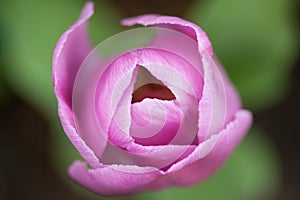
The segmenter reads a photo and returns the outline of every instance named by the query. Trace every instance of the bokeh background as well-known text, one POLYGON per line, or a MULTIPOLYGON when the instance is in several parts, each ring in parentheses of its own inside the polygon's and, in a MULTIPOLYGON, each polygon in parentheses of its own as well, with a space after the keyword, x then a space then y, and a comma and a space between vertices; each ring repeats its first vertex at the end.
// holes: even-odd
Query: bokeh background
MULTIPOLYGON (((300 103, 299 0, 191 0, 181 1, 155 0, 151 1, 143 0, 109 0, 96 2, 95 15, 90 22, 91 37, 95 44, 125 29, 119 26, 119 20, 125 17, 148 13, 155 13, 180 16, 199 24, 207 33, 212 41, 215 53, 226 69, 230 77, 241 94, 245 107, 252 110, 254 114, 254 125, 243 142, 220 171, 204 183, 188 188, 177 188, 125 197, 119 197, 114 199, 190 199, 255 200, 260 199, 295 200, 300 198, 300 162, 299 158, 300 136, 299 115, 300 103)), ((66 175, 66 170, 73 160, 81 159, 64 134, 57 117, 57 106, 51 79, 51 59, 53 50, 59 37, 77 18, 85 2, 80 0, 0 0, 0 153, 0 200, 22 199, 27 200, 62 199, 66 200, 113 199, 94 195, 72 183, 66 175)))

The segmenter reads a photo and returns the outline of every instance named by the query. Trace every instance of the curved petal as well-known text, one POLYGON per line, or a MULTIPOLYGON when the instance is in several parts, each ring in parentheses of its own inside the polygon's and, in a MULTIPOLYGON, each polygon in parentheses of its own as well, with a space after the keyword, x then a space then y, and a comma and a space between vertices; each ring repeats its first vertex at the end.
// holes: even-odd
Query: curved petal
POLYGON ((142 66, 148 70, 152 75, 162 82, 172 91, 178 101, 182 95, 179 94, 178 89, 187 93, 193 96, 198 100, 201 98, 203 84, 203 80, 201 76, 197 70, 186 60, 179 55, 174 54, 174 53, 159 49, 148 48, 144 48, 139 51, 139 57, 138 64, 142 66))
POLYGON ((171 50, 186 59, 193 64, 203 77, 206 74, 206 83, 204 83, 204 96, 199 107, 200 116, 199 119, 199 129, 198 138, 200 142, 221 130, 233 117, 234 113, 240 108, 240 100, 234 88, 228 79, 225 72, 215 64, 211 54, 213 54, 211 44, 205 32, 197 25, 179 18, 170 16, 148 15, 143 15, 141 16, 125 19, 121 23, 124 25, 131 26, 136 24, 140 24, 145 26, 156 25, 178 31, 185 34, 198 42, 198 52, 195 51, 195 44, 173 32, 166 32, 162 30, 149 46, 154 47, 171 50), (214 81, 211 77, 207 77, 215 74, 217 71, 217 83, 213 85, 210 83, 214 81), (209 65, 213 65, 215 69, 211 70, 209 65), (224 86, 223 88, 217 88, 218 84, 224 86), (219 99, 214 97, 219 94, 219 99), (205 63, 206 72, 203 65, 205 63), (213 73, 207 72, 209 69, 213 73), (227 105, 222 107, 222 105, 227 105))
POLYGON ((157 169, 165 170, 169 168, 172 164, 177 162, 183 159, 189 155, 196 147, 195 145, 167 145, 147 146, 143 146, 133 143, 130 144, 129 149, 123 149, 113 144, 109 143, 102 157, 101 158, 101 162, 108 165, 118 164, 119 165, 135 165, 141 167, 153 167, 157 169))
POLYGON ((140 24, 145 26, 154 25, 160 25, 174 30, 179 31, 187 35, 192 38, 198 42, 198 47, 200 54, 205 53, 212 56, 213 54, 211 43, 206 34, 199 26, 190 22, 177 17, 171 16, 163 16, 151 14, 147 15, 143 15, 131 18, 128 18, 121 21, 122 25, 131 26, 136 24, 140 24))
POLYGON ((70 140, 80 153, 84 159, 88 161, 91 166, 96 167, 100 165, 98 159, 94 153, 81 137, 79 136, 75 126, 72 110, 72 91, 76 75, 83 60, 91 50, 91 46, 88 37, 86 27, 87 26, 86 22, 93 14, 93 2, 87 2, 83 10, 79 19, 62 35, 57 44, 54 52, 53 59, 52 77, 54 85, 54 89, 58 102, 58 113, 63 127, 67 135, 70 140))
POLYGON ((246 110, 241 110, 236 113, 234 120, 229 123, 219 134, 213 136, 206 141, 199 145, 189 156, 175 164, 166 172, 170 173, 169 177, 175 185, 182 185, 184 186, 193 184, 202 181, 214 173, 227 159, 232 152, 240 142, 246 133, 250 126, 252 122, 252 116, 250 112, 246 110))
POLYGON ((204 75, 204 85, 202 97, 200 101, 198 109, 199 109, 199 121, 198 125, 199 127, 198 138, 200 142, 201 142, 222 130, 225 122, 226 106, 226 102, 225 86, 221 75, 216 64, 213 62, 211 62, 211 56, 204 55, 203 59, 204 75))
POLYGON ((150 167, 145 167, 117 165, 112 165, 100 168, 92 169, 88 169, 84 162, 77 161, 73 163, 69 169, 69 174, 72 179, 84 187, 98 194, 110 196, 130 194, 150 190, 160 189, 171 186, 187 186, 204 180, 218 169, 228 157, 233 150, 240 142, 251 123, 252 119, 251 114, 249 111, 242 110, 237 112, 235 118, 219 135, 215 135, 210 139, 199 146, 188 156, 172 166, 166 172, 150 167))
POLYGON ((86 163, 79 161, 75 161, 70 167, 68 171, 71 178, 77 183, 95 193, 107 196, 125 195, 143 191, 147 189, 148 184, 154 180, 162 175, 162 172, 156 169, 148 167, 127 166, 117 165, 108 166, 101 168, 92 169, 88 169, 86 163))
MULTIPOLYGON (((140 57, 140 50, 133 50, 122 55, 112 62, 99 81, 97 90, 98 98, 96 101, 97 105, 99 123, 103 123, 110 118, 109 129, 109 139, 110 143, 107 145, 101 158, 101 162, 107 164, 122 164, 144 166, 153 166, 159 168, 163 168, 184 157, 194 149, 195 145, 187 146, 182 145, 178 146, 174 145, 162 146, 143 146, 135 144, 133 139, 129 133, 129 128, 131 120, 130 111, 132 94, 138 66, 138 60, 140 57)), ((194 122, 198 122, 196 118, 194 122)), ((84 107, 81 109, 85 110, 84 107)))
POLYGON ((93 2, 88 2, 84 7, 81 14, 79 18, 60 38, 56 45, 53 56, 52 65, 52 77, 55 88, 56 95, 60 96, 71 109, 72 97, 72 92, 75 79, 77 73, 82 62, 88 54, 92 49, 92 46, 89 40, 87 30, 87 20, 92 16, 94 12, 93 8, 94 6, 93 2))
POLYGON ((181 144, 183 145, 192 144, 197 134, 198 126, 197 128, 198 118, 199 113, 197 109, 194 108, 198 106, 198 101, 202 95, 202 86, 203 80, 201 76, 195 68, 189 63, 184 59, 177 55, 163 50, 153 49, 148 49, 146 48, 141 50, 140 57, 138 64, 142 66, 147 69, 150 73, 163 83, 172 91, 176 98, 176 100, 179 104, 181 109, 181 114, 182 118, 180 127, 174 138, 171 142, 171 144, 181 144))
POLYGON ((235 112, 236 113, 242 107, 240 97, 236 89, 230 80, 222 66, 218 61, 216 58, 214 59, 213 59, 216 64, 217 65, 222 77, 223 82, 225 86, 226 102, 226 107, 225 124, 233 120, 235 112))
POLYGON ((180 107, 176 101, 167 101, 156 99, 149 99, 147 98, 142 101, 131 105, 131 118, 132 116, 130 131, 131 136, 134 138, 135 142, 145 146, 152 145, 165 145, 169 144, 176 134, 179 128, 181 121, 181 112, 180 107))
POLYGON ((200 142, 204 140, 221 131, 227 124, 227 123, 233 119, 235 113, 239 110, 241 105, 239 97, 235 91, 232 85, 229 81, 226 74, 214 59, 213 57, 207 55, 203 55, 202 61, 204 70, 204 87, 202 97, 199 104, 199 127, 198 138, 200 142))
MULTIPOLYGON (((164 51, 165 50, 144 48, 135 50, 123 55, 119 59, 126 59, 130 53, 130 56, 136 57, 136 64, 144 67, 158 79, 162 81, 174 94, 181 107, 183 122, 187 122, 185 126, 181 126, 180 133, 176 135, 175 140, 172 141, 172 144, 192 144, 196 134, 198 116, 198 112, 195 108, 198 104, 198 100, 201 96, 202 86, 202 79, 200 74, 186 61, 182 58, 172 53, 164 51), (184 138, 180 136, 184 134, 184 138), (190 121, 185 119, 192 119, 190 121), (191 128, 195 128, 192 131, 191 128)), ((110 140, 115 144, 123 148, 128 148, 128 144, 132 143, 132 138, 129 134, 130 121, 128 122, 130 118, 130 108, 129 106, 131 101, 133 89, 133 82, 130 82, 128 89, 123 95, 122 99, 118 100, 117 109, 115 109, 115 114, 110 126, 110 140)), ((112 105, 105 103, 108 100, 102 99, 99 103, 99 109, 104 102, 104 105, 112 105)), ((112 89, 105 91, 110 94, 108 97, 113 99, 111 93, 114 93, 112 89)), ((113 74, 114 70, 110 70, 110 76, 115 78, 118 74, 113 74)), ((103 121, 105 117, 101 118, 102 113, 99 111, 99 122, 103 121)), ((128 62, 116 62, 120 64, 120 67, 115 69, 123 68, 121 67, 128 62)), ((124 88, 120 91, 125 91, 126 84, 122 84, 119 86, 124 88)), ((111 82, 118 82, 122 77, 117 78, 111 82)), ((99 91, 100 97, 104 95, 99 91)), ((105 84, 99 84, 104 87, 105 84)), ((130 78, 125 79, 129 80, 130 78)))
MULTIPOLYGON (((129 133, 128 127, 130 116, 130 104, 132 96, 133 87, 135 76, 125 76, 128 84, 120 84, 123 94, 116 105, 116 109, 109 128, 109 138, 112 144, 108 145, 101 160, 103 163, 108 164, 116 163, 121 164, 127 164, 143 166, 153 166, 160 169, 172 164, 176 161, 185 157, 187 152, 190 152, 196 147, 192 144, 197 133, 197 128, 198 114, 197 109, 193 109, 198 105, 197 97, 194 90, 201 91, 201 77, 194 68, 181 58, 171 53, 156 49, 149 49, 138 49, 127 53, 118 58, 115 62, 119 64, 116 69, 123 69, 121 65, 127 62, 120 62, 129 55, 137 58, 137 65, 142 66, 149 70, 156 77, 164 82, 174 93, 180 106, 180 110, 182 113, 182 117, 179 132, 170 143, 173 144, 182 144, 180 145, 146 146, 136 144, 129 133)), ((115 77, 114 70, 109 70, 107 76, 115 77)), ((103 99, 103 101, 99 101, 99 108, 107 100, 103 99)), ((116 80, 121 80, 122 76, 117 79, 111 81, 113 85, 116 80)), ((106 90, 112 94, 115 92, 113 90, 106 90)), ((125 71, 132 73, 129 69, 125 71)), ((130 65, 132 69, 134 65, 130 65)), ((99 94, 101 94, 99 89, 99 94)))
POLYGON ((130 123, 131 119, 130 116, 130 112, 132 93, 134 87, 134 83, 137 75, 137 59, 135 55, 130 53, 124 53, 124 54, 115 59, 109 66, 98 82, 96 102, 96 108, 97 112, 98 122, 104 131, 108 133, 109 140, 113 143, 117 145, 122 146, 133 140, 129 134, 130 123))

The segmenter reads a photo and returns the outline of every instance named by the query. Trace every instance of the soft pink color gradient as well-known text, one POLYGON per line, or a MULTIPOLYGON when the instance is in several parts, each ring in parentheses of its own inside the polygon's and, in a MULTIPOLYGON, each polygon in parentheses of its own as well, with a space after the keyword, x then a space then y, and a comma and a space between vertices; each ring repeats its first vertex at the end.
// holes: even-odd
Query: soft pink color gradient
POLYGON ((226 160, 242 139, 252 123, 252 116, 249 111, 241 109, 241 104, 239 96, 221 66, 214 58, 211 43, 204 31, 198 26, 188 21, 173 16, 144 15, 123 20, 122 24, 128 26, 139 24, 146 26, 156 26, 178 31, 195 41, 195 44, 187 44, 175 35, 158 34, 153 40, 150 48, 133 49, 119 55, 98 78, 97 73, 81 70, 81 64, 92 50, 87 34, 86 23, 93 14, 93 2, 87 2, 80 17, 60 38, 55 49, 53 57, 53 80, 55 93, 58 101, 58 112, 63 127, 70 140, 82 156, 86 162, 76 161, 71 165, 68 171, 69 175, 73 180, 89 190, 102 195, 111 196, 129 194, 145 191, 160 189, 172 186, 188 186, 203 181, 214 173, 226 160), (148 98, 136 103, 131 103, 134 86, 140 66, 144 67, 156 78, 172 91, 176 99, 170 100, 152 99, 148 98))

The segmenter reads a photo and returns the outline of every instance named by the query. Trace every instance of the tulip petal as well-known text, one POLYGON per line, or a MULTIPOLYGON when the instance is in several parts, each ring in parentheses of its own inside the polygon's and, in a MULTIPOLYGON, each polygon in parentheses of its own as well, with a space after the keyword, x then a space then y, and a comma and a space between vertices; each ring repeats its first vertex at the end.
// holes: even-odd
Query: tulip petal
POLYGON ((113 61, 108 67, 102 76, 98 83, 96 95, 96 110, 99 124, 105 132, 109 133, 109 138, 113 143, 121 145, 122 141, 126 143, 127 139, 131 140, 129 136, 130 120, 130 112, 132 93, 134 87, 134 83, 136 79, 138 67, 137 66, 137 58, 134 54, 128 53, 124 53, 113 61), (117 133, 112 130, 116 127, 121 130, 122 130, 122 134, 117 133), (119 138, 124 136, 124 138, 122 139, 119 138))
POLYGON ((198 137, 200 142, 208 138, 222 130, 227 123, 233 119, 234 115, 241 107, 240 100, 232 85, 229 81, 224 71, 222 71, 220 67, 213 57, 207 55, 203 55, 202 61, 204 70, 204 87, 202 97, 199 104, 199 130, 198 137))
POLYGON ((215 135, 207 141, 201 144, 188 156, 172 166, 165 172, 151 167, 143 167, 123 165, 113 165, 89 170, 84 162, 77 161, 73 163, 69 169, 69 175, 73 180, 90 190, 96 193, 109 196, 129 194, 140 192, 146 190, 160 189, 171 186, 187 186, 204 180, 218 169, 225 161, 233 150, 240 142, 250 125, 252 120, 251 113, 245 110, 241 110, 236 113, 235 118, 219 135, 215 135))
POLYGON ((216 63, 221 74, 223 82, 225 86, 226 102, 226 110, 225 121, 224 119, 225 124, 229 123, 233 119, 234 115, 241 107, 241 100, 239 94, 238 94, 236 89, 228 77, 227 74, 220 63, 216 60, 218 59, 214 59, 214 60, 216 63))
POLYGON ((201 56, 198 49, 198 44, 196 40, 183 33, 180 32, 169 28, 158 27, 154 27, 148 31, 152 31, 154 36, 152 37, 146 46, 149 48, 160 49, 176 54, 184 58, 193 65, 198 72, 199 73, 203 76, 203 69, 202 65, 201 56))
POLYGON ((171 32, 169 33, 160 34, 149 46, 158 47, 164 49, 169 49, 179 54, 193 64, 201 75, 205 76, 206 72, 206 81, 203 92, 204 96, 200 104, 199 110, 200 114, 199 123, 200 124, 199 129, 198 138, 200 142, 221 130, 232 118, 234 114, 240 107, 240 100, 234 88, 227 77, 226 73, 221 69, 219 67, 212 58, 212 50, 210 42, 204 31, 198 26, 192 23, 176 17, 153 15, 144 15, 125 19, 122 22, 123 25, 131 26, 135 24, 140 24, 145 26, 156 25, 172 29, 184 33, 198 42, 198 55, 195 54, 195 46, 187 40, 174 34, 170 36, 171 32), (211 70, 211 73, 205 71, 203 64, 204 61, 206 65, 206 71, 211 70), (179 41, 181 44, 176 46, 174 41, 179 41), (218 85, 222 85, 224 88, 217 88, 218 85), (187 43, 189 47, 185 47, 184 43, 187 43), (223 106, 225 101, 226 106, 223 106), (216 84, 212 82, 217 81, 216 84), (212 67, 214 69, 208 69, 212 67))
POLYGON ((130 130, 130 135, 134 138, 135 142, 145 146, 152 145, 165 145, 169 144, 176 134, 178 130, 181 123, 181 111, 180 107, 176 101, 167 101, 156 99, 149 99, 147 98, 142 101, 137 103, 132 104, 131 109, 131 114, 132 120, 130 130))
POLYGON ((246 110, 239 110, 236 114, 234 120, 229 123, 224 130, 223 130, 218 134, 213 136, 206 141, 199 145, 189 156, 175 164, 168 170, 171 179, 176 185, 180 185, 184 186, 193 184, 202 181, 214 173, 227 159, 232 152, 240 142, 246 133, 250 126, 252 122, 252 116, 250 112, 246 110))
POLYGON ((163 26, 183 33, 187 35, 197 41, 198 41, 198 47, 200 54, 205 53, 212 56, 213 53, 211 44, 205 32, 197 25, 190 22, 177 17, 171 16, 163 16, 151 14, 147 15, 143 15, 131 18, 128 18, 121 21, 122 25, 131 26, 135 25, 136 24, 140 24, 145 26, 156 25, 163 25, 163 26))
POLYGON ((129 145, 128 149, 123 149, 110 143, 107 146, 106 150, 101 158, 101 162, 108 165, 118 164, 121 165, 135 165, 141 167, 153 167, 157 169, 164 170, 168 169, 171 165, 183 159, 189 155, 196 147, 196 145, 166 145, 148 146, 144 146, 134 143, 129 145))
POLYGON ((124 73, 129 73, 129 68, 134 69, 133 62, 126 67, 128 62, 124 60, 131 56, 136 58, 136 64, 142 66, 151 72, 157 79, 162 81, 174 94, 181 107, 184 119, 189 123, 184 123, 185 126, 181 126, 180 134, 178 134, 172 144, 191 144, 194 138, 197 127, 198 111, 193 108, 197 107, 198 103, 197 99, 200 99, 202 88, 202 79, 200 75, 190 64, 180 57, 174 54, 162 50, 145 48, 132 51, 121 56, 109 68, 107 77, 111 77, 109 82, 105 79, 102 84, 99 84, 100 88, 98 92, 100 100, 97 100, 98 104, 98 110, 107 110, 112 113, 109 116, 98 111, 99 123, 111 118, 112 114, 114 114, 113 118, 111 121, 109 130, 110 140, 115 144, 123 148, 127 148, 128 144, 132 143, 133 139, 129 134, 130 122, 130 108, 134 83, 133 81, 136 77, 125 76, 124 73), (120 91, 118 96, 123 97, 116 100, 114 95, 115 91, 120 91), (116 88, 116 83, 121 83, 122 78, 123 79, 127 80, 127 83, 120 84, 116 88), (111 110, 110 106, 112 101, 116 102, 111 110), (122 69, 126 69, 124 72, 116 73, 122 69), (190 137, 186 137, 188 133, 190 137), (103 105, 106 105, 103 109, 103 105))
POLYGON ((69 139, 83 157, 91 166, 96 167, 100 165, 97 157, 91 149, 79 135, 76 129, 72 111, 72 91, 76 75, 83 60, 91 50, 91 46, 88 37, 86 27, 86 22, 93 14, 93 2, 87 2, 79 18, 60 38, 56 46, 53 57, 53 80, 55 93, 58 101, 58 113, 60 117, 62 125, 69 139))
POLYGON ((147 185, 158 177, 163 173, 156 169, 149 167, 128 166, 116 165, 108 166, 101 168, 92 169, 88 169, 86 163, 80 161, 76 161, 68 168, 69 175, 73 180, 89 190, 102 195, 108 196, 123 195, 130 194, 143 191, 147 189, 147 185))
MULTIPOLYGON (((121 164, 145 166, 153 166, 159 168, 163 168, 186 156, 188 151, 189 153, 196 147, 193 145, 186 146, 182 145, 178 146, 174 145, 162 146, 148 146, 148 147, 135 144, 133 138, 129 135, 129 131, 131 120, 130 111, 132 94, 138 66, 138 60, 140 56, 140 50, 127 52, 114 60, 109 66, 103 75, 98 85, 98 89, 97 93, 98 97, 97 101, 98 119, 100 126, 106 120, 111 119, 108 130, 110 144, 109 142, 101 158, 101 162, 107 164, 121 164), (128 150, 124 150, 125 147, 128 150)), ((87 105, 81 109, 86 110, 87 105)), ((193 121, 197 122, 197 118, 193 121)), ((92 113, 86 113, 87 115, 92 113)))
POLYGON ((71 109, 72 97, 72 92, 75 79, 77 73, 82 62, 88 54, 92 49, 92 46, 89 40, 87 32, 87 20, 92 16, 94 12, 93 7, 94 6, 93 2, 88 2, 83 9, 81 14, 79 18, 60 38, 58 42, 54 51, 53 58, 53 81, 55 88, 56 94, 60 96, 66 103, 71 109))
POLYGON ((172 91, 176 98, 176 99, 180 106, 181 110, 182 122, 178 131, 171 144, 179 144, 183 145, 192 144, 196 135, 197 135, 198 110, 193 108, 198 107, 198 101, 201 97, 202 93, 202 85, 203 81, 201 76, 193 66, 185 60, 179 56, 163 50, 154 49, 143 49, 140 55, 140 59, 137 63, 147 69, 151 74, 161 81, 172 91))
MULTIPOLYGON (((182 59, 175 55, 161 50, 153 49, 138 49, 124 54, 115 60, 112 64, 104 77, 112 77, 109 82, 112 86, 124 78, 127 82, 119 85, 119 87, 114 86, 107 91, 106 81, 98 85, 104 88, 98 91, 99 96, 108 93, 107 98, 103 98, 99 103, 99 108, 104 105, 111 105, 104 102, 114 100, 114 90, 120 91, 120 95, 116 96, 123 96, 116 101, 116 106, 114 114, 109 127, 109 140, 113 143, 108 145, 101 159, 102 163, 109 164, 117 163, 120 164, 127 164, 143 166, 153 166, 158 168, 162 168, 172 164, 176 161, 185 157, 187 152, 191 152, 196 146, 192 144, 197 133, 197 128, 198 114, 197 109, 193 109, 198 106, 197 95, 193 95, 195 90, 201 91, 201 84, 191 87, 195 83, 201 83, 201 77, 194 68, 182 59), (134 65, 132 61, 128 66, 131 70, 126 67, 128 63, 126 59, 132 56, 136 57, 138 66, 143 66, 159 79, 164 80, 165 85, 169 87, 174 93, 179 102, 183 118, 179 133, 176 134, 175 139, 171 144, 182 144, 180 145, 146 146, 139 145, 135 143, 133 138, 129 135, 130 117, 130 108, 134 82, 136 75, 133 73, 134 65), (130 75, 128 76, 112 72, 123 70, 130 75), (196 71, 196 73, 187 73, 192 71, 196 71)), ((97 114, 101 115, 101 111, 97 114)))
POLYGON ((203 84, 203 80, 201 76, 197 70, 190 63, 180 56, 173 53, 165 51, 166 50, 148 48, 144 48, 139 51, 140 52, 138 64, 142 66, 148 70, 151 74, 166 85, 173 93, 178 101, 181 95, 176 93, 178 89, 187 93, 199 100, 201 97, 203 84))

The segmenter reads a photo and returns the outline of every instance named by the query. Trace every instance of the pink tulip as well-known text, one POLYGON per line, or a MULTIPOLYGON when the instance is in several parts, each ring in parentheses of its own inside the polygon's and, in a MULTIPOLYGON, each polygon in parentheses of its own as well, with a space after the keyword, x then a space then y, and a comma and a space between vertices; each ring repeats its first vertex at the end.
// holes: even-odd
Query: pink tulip
POLYGON ((79 18, 60 38, 55 49, 53 57, 53 80, 55 93, 58 101, 58 112, 64 131, 86 162, 82 161, 75 161, 70 167, 68 171, 70 178, 89 190, 102 195, 123 195, 175 186, 187 186, 201 182, 213 174, 223 164, 245 135, 252 122, 252 116, 249 111, 241 109, 239 96, 221 66, 214 57, 211 43, 204 31, 198 26, 188 21, 172 16, 144 15, 123 20, 122 24, 126 26, 140 25, 157 27, 159 31, 148 46, 127 50, 109 58, 93 55, 92 47, 87 34, 87 21, 93 14, 93 2, 87 2, 79 18))

